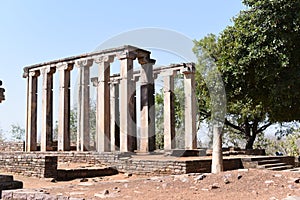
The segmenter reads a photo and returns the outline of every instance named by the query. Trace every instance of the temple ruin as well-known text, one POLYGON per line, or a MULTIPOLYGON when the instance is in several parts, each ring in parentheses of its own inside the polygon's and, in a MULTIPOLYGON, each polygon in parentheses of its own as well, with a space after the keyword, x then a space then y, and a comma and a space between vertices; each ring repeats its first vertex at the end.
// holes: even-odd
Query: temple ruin
POLYGON ((27 79, 27 108, 26 131, 26 151, 71 151, 70 136, 70 129, 71 89, 71 74, 72 70, 78 70, 78 93, 77 136, 76 151, 90 151, 90 124, 89 119, 90 113, 90 87, 96 87, 96 151, 101 152, 117 151, 122 152, 136 152, 147 153, 155 150, 155 81, 158 75, 163 77, 164 105, 164 150, 170 150, 175 148, 175 123, 174 98, 174 74, 179 73, 183 74, 184 82, 185 105, 184 109, 185 125, 185 150, 197 149, 196 118, 195 79, 195 68, 193 63, 174 64, 164 67, 154 68, 155 60, 151 58, 151 52, 132 46, 125 46, 103 50, 25 67, 23 77, 27 79), (57 147, 54 148, 53 135, 53 98, 53 77, 55 73, 59 73, 58 136, 57 147), (41 132, 40 146, 38 149, 38 98, 42 98, 40 122, 41 132), (120 74, 111 75, 110 65, 117 59, 120 63, 120 74), (91 77, 90 69, 96 65, 98 69, 98 77, 91 77), (140 98, 140 117, 137 119, 137 98, 140 98), (133 65, 136 58, 140 66, 138 70, 133 71, 133 65), (42 94, 38 96, 38 81, 42 81, 42 94), (136 85, 138 81, 140 86, 140 97, 136 96, 136 85), (140 136, 137 138, 137 120, 140 120, 140 136))

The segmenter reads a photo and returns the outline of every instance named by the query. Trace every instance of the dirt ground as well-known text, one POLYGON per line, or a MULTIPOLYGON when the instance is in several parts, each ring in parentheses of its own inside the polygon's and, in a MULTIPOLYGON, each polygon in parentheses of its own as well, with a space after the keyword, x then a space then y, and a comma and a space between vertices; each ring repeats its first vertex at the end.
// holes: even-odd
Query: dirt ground
MULTIPOLYGON (((42 179, 22 176, 14 174, 14 179, 22 181, 25 189, 33 189, 54 195, 59 195, 77 198, 94 199, 108 198, 109 199, 140 199, 144 200, 177 199, 217 199, 215 200, 226 199, 236 200, 245 199, 273 200, 278 199, 300 199, 300 173, 294 172, 280 172, 265 170, 252 169, 248 170, 240 170, 228 171, 217 174, 191 174, 179 175, 157 176, 139 176, 128 174, 121 174, 105 177, 100 177, 85 179, 76 179, 71 181, 57 182, 51 182, 51 179, 42 179)), ((9 174, 7 173, 1 172, 1 174, 9 174)))

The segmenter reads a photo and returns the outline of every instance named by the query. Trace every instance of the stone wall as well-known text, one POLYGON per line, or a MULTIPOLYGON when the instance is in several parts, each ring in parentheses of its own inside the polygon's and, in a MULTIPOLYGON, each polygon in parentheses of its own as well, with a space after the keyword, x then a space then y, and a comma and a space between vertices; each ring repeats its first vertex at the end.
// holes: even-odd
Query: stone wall
POLYGON ((24 142, 0 142, 0 152, 4 152, 5 150, 5 152, 16 151, 24 151, 24 142))
POLYGON ((0 152, 0 168, 8 172, 11 172, 19 174, 26 176, 43 177, 47 178, 48 177, 56 177, 57 169, 57 157, 55 156, 48 156, 40 154, 36 154, 33 152, 29 153, 21 152, 9 152, 11 153, 4 152, 0 152))
POLYGON ((116 164, 116 168, 121 172, 128 172, 136 174, 182 174, 186 173, 186 161, 176 161, 172 160, 168 161, 162 160, 144 160, 125 158, 121 158, 119 162, 116 164))
MULTIPOLYGON (((145 156, 133 156, 129 153, 111 152, 102 153, 92 152, 29 152, 31 153, 23 152, 0 152, 0 167, 10 172, 18 173, 26 176, 47 177, 57 177, 58 169, 57 171, 58 162, 67 163, 84 163, 92 166, 97 164, 110 166, 116 169, 120 172, 127 172, 137 174, 173 174, 196 173, 201 173, 210 172, 211 168, 211 160, 209 159, 194 160, 180 159, 174 159, 174 157, 169 157, 153 159, 153 158, 145 156)), ((244 161, 239 158, 224 158, 224 170, 232 170, 247 167, 244 161)), ((254 160, 249 158, 249 162, 254 160)), ((286 162, 292 159, 287 159, 286 162)))
MULTIPOLYGON (((174 160, 167 161, 161 160, 148 160, 126 159, 121 159, 118 163, 116 167, 122 172, 131 172, 137 174, 174 174, 197 173, 209 173, 211 170, 211 160, 194 160, 190 161, 190 160, 186 161, 174 160)), ((224 165, 224 170, 232 170, 236 169, 243 168, 243 165, 240 158, 236 158, 223 159, 224 165)))

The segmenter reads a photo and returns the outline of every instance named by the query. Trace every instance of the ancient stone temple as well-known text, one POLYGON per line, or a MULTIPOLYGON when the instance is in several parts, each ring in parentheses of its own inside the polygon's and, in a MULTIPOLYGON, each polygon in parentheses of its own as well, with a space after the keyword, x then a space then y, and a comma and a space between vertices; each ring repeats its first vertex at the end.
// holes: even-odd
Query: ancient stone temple
POLYGON ((195 82, 194 76, 195 68, 193 63, 186 63, 158 68, 154 68, 155 60, 151 58, 151 52, 135 47, 126 45, 121 47, 104 50, 61 59, 25 67, 23 77, 27 79, 26 151, 49 151, 53 150, 66 151, 71 150, 70 139, 70 121, 71 97, 70 92, 74 88, 70 86, 72 70, 78 70, 78 85, 76 89, 78 98, 77 131, 76 151, 91 151, 90 144, 90 87, 96 88, 96 151, 101 152, 117 151, 124 152, 140 152, 147 153, 155 150, 155 79, 159 76, 163 76, 164 88, 164 149, 169 150, 175 148, 175 123, 174 98, 174 74, 181 73, 184 77, 185 109, 185 149, 196 149, 196 117, 195 82), (53 134, 53 97, 53 77, 56 72, 59 76, 59 94, 57 94, 59 100, 58 111, 58 136, 57 147, 54 149, 53 134), (111 75, 111 64, 116 58, 120 62, 120 74, 111 75), (90 77, 91 68, 96 66, 98 73, 97 77, 90 77), (42 97, 41 116, 38 116, 38 101, 42 97), (140 102, 140 115, 137 119, 137 97, 140 102), (42 81, 42 92, 38 96, 38 81, 42 81), (140 86, 140 96, 136 96, 136 87, 138 81, 140 86), (137 120, 140 120, 140 134, 137 138, 137 120), (40 146, 38 144, 38 126, 41 127, 40 146), (138 70, 133 70, 134 59, 140 66, 138 70), (41 124, 37 124, 39 118, 41 124))
MULTIPOLYGON (((0 103, 4 100, 5 100, 5 94, 4 96, 5 89, 0 87, 0 103)), ((0 86, 2 85, 2 81, 0 79, 0 86)))

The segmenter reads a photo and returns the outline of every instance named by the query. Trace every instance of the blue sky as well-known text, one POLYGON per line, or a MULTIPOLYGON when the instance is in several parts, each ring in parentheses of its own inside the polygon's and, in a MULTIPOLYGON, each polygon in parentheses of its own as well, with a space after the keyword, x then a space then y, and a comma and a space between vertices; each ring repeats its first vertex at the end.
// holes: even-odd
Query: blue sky
POLYGON ((7 132, 11 123, 17 123, 25 128, 26 94, 26 80, 22 78, 23 67, 29 65, 37 63, 93 51, 97 46, 110 38, 123 32, 146 27, 153 27, 167 29, 176 31, 192 39, 199 39, 209 33, 213 33, 217 34, 230 24, 233 16, 237 15, 240 10, 244 8, 240 0, 211 0, 207 1, 201 0, 172 1, 168 0, 162 1, 155 0, 149 1, 121 1, 111 0, 107 1, 93 0, 22 0, 0 0, 0 56, 1 60, 0 71, 0 77, 6 90, 6 101, 0 104, 0 128, 7 132))

